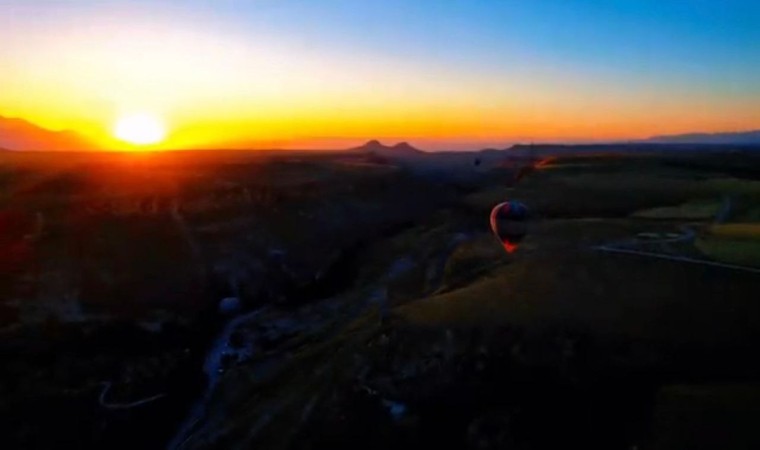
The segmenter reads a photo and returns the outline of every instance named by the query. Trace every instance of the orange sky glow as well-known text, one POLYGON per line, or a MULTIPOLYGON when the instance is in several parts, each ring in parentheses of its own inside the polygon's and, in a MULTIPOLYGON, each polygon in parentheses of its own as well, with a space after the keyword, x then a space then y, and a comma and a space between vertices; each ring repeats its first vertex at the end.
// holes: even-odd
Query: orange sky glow
POLYGON ((147 113, 162 118, 168 135, 155 149, 202 148, 324 148, 351 145, 370 138, 410 140, 435 148, 474 147, 524 141, 598 141, 639 138, 660 134, 699 131, 721 131, 757 128, 760 123, 757 92, 747 93, 728 84, 703 86, 697 81, 653 74, 628 79, 624 72, 613 74, 531 52, 530 43, 516 40, 512 48, 520 65, 492 67, 438 58, 423 60, 387 51, 363 52, 334 45, 315 45, 267 30, 258 33, 213 17, 198 27, 189 15, 145 14, 127 9, 90 8, 59 21, 51 15, 38 20, 0 20, 0 60, 5 62, 0 73, 0 116, 22 117, 49 129, 74 129, 106 148, 123 148, 125 144, 113 136, 114 124, 126 115, 147 113))

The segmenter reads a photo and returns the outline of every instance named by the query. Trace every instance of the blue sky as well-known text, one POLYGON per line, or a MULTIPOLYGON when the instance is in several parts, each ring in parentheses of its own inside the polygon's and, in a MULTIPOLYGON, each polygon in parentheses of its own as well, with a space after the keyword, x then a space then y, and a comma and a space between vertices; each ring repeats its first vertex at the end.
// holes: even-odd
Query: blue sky
POLYGON ((403 59, 472 66, 474 70, 507 70, 522 63, 541 62, 555 67, 608 73, 612 76, 649 75, 654 71, 664 71, 667 76, 684 76, 696 81, 710 81, 722 78, 748 82, 746 88, 754 90, 759 83, 750 83, 751 72, 760 69, 760 2, 749 0, 614 0, 594 0, 410 1, 398 0, 368 1, 310 1, 260 0, 256 1, 224 1, 166 2, 189 12, 195 9, 222 22, 228 21, 238 27, 284 34, 294 41, 319 47, 336 47, 344 50, 403 59))
POLYGON ((143 11, 148 15, 157 11, 199 27, 233 28, 255 39, 263 32, 297 44, 320 50, 354 53, 357 58, 378 57, 439 65, 453 65, 484 71, 528 70, 524 65, 539 64, 560 69, 618 77, 622 83, 633 81, 639 76, 650 79, 702 83, 725 81, 732 84, 731 88, 758 93, 753 72, 760 70, 760 2, 752 0, 493 0, 424 0, 420 1, 392 0, 151 0, 0 0, 3 22, 11 28, 39 20, 66 21, 91 11, 143 11))

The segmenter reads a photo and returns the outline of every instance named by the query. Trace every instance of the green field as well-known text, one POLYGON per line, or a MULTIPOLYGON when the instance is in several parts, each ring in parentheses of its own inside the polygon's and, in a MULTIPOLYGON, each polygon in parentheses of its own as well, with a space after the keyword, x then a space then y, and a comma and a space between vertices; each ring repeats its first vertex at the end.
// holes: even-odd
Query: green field
POLYGON ((661 207, 637 211, 631 215, 635 218, 663 220, 703 221, 711 219, 716 216, 720 209, 721 203, 716 201, 711 202, 691 202, 669 207, 661 207))
POLYGON ((719 261, 735 264, 760 267, 760 224, 754 223, 727 223, 708 227, 696 243, 696 247, 706 255, 719 261))

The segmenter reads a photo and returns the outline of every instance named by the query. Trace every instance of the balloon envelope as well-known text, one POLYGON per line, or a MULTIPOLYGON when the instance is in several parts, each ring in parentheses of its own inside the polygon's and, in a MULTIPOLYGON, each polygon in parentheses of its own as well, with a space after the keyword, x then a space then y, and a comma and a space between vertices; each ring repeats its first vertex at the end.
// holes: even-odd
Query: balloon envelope
POLYGON ((527 226, 528 210, 525 205, 517 201, 508 201, 497 205, 493 208, 490 217, 490 223, 492 231, 502 244, 508 253, 514 252, 520 242, 524 237, 527 231, 527 226))

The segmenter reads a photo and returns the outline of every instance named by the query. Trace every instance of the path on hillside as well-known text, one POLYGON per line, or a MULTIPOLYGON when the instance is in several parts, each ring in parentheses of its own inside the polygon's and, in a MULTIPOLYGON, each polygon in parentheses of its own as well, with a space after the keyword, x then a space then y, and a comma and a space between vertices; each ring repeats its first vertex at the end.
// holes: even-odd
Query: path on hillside
POLYGON ((603 246, 593 247, 594 250, 612 253, 626 254, 672 261, 689 263, 715 267, 739 271, 754 273, 760 273, 760 268, 756 268, 713 261, 693 258, 684 256, 672 255, 637 250, 633 250, 603 246))
MULTIPOLYGON (((751 273, 760 273, 760 268, 745 266, 689 257, 680 255, 674 255, 640 250, 642 245, 654 245, 680 243, 692 243, 696 236, 696 232, 691 227, 683 226, 681 228, 682 234, 678 237, 647 241, 628 241, 625 245, 632 246, 638 246, 640 249, 624 248, 617 244, 602 245, 592 247, 593 250, 611 253, 630 255, 701 265, 751 273)), ((732 211, 733 205, 731 196, 725 196, 721 207, 716 215, 715 223, 719 224, 725 222, 732 211)))
POLYGON ((106 398, 108 392, 112 386, 113 382, 102 382, 103 389, 99 397, 99 403, 103 408, 110 409, 129 409, 143 405, 165 397, 167 394, 159 394, 140 400, 128 403, 112 403, 107 401, 106 398))

